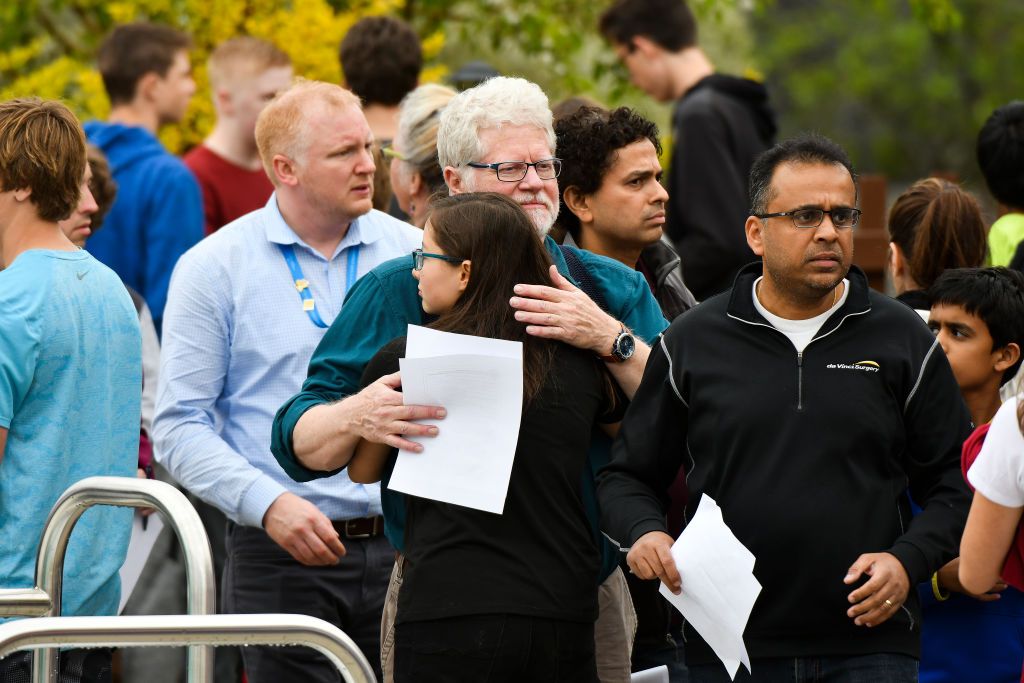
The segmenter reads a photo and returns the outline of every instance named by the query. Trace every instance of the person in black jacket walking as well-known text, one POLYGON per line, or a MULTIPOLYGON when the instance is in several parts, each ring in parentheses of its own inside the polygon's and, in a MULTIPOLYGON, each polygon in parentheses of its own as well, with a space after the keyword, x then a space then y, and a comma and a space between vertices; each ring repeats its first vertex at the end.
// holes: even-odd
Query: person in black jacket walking
POLYGON ((635 85, 660 102, 676 102, 672 120, 672 153, 666 185, 669 193, 666 232, 681 257, 686 281, 699 301, 727 289, 740 267, 754 259, 741 228, 745 215, 746 179, 754 159, 773 143, 776 130, 775 115, 768 102, 768 94, 763 85, 752 80, 715 73, 713 65, 697 43, 697 24, 690 10, 682 0, 618 0, 601 16, 600 31, 612 44, 635 85))
MULTIPOLYGON (((750 182, 752 213, 744 225, 749 245, 764 261, 743 268, 729 293, 716 296, 675 321, 654 347, 641 385, 626 416, 609 465, 599 475, 603 530, 625 550, 630 569, 642 579, 659 578, 675 591, 686 590, 668 551, 673 542, 664 525, 665 490, 681 466, 686 470, 691 515, 706 492, 720 504, 725 522, 757 558, 754 573, 763 587, 744 634, 754 674, 741 670, 736 680, 794 680, 794 671, 817 670, 817 681, 916 681, 920 642, 920 608, 916 592, 908 592, 955 555, 970 499, 959 471, 959 448, 971 429, 969 417, 941 348, 914 311, 869 289, 863 272, 852 266, 852 228, 859 222, 856 181, 847 155, 835 143, 817 136, 802 136, 773 147, 753 165, 750 182), (924 511, 911 519, 908 489, 924 511)), ((729 680, 709 647, 693 632, 685 647, 692 682, 729 680)))

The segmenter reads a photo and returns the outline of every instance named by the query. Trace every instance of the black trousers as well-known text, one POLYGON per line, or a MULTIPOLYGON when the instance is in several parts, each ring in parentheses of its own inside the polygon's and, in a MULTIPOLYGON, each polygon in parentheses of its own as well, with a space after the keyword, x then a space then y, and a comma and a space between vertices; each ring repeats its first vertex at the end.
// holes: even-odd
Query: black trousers
MULTIPOLYGON (((112 674, 112 650, 104 648, 96 649, 73 649, 62 651, 59 656, 59 668, 58 683, 110 683, 112 674)), ((33 653, 29 651, 20 651, 0 660, 0 683, 30 683, 33 653)))
POLYGON ((561 621, 506 614, 496 614, 400 623, 396 628, 395 651, 395 683, 585 683, 597 683, 593 624, 561 621))
MULTIPOLYGON (((356 643, 381 678, 379 641, 381 617, 388 582, 394 559, 394 552, 384 536, 366 539, 341 539, 348 552, 338 565, 319 567, 304 566, 275 543, 262 529, 229 524, 223 587, 223 611, 227 613, 287 613, 313 616, 337 625, 356 643)), ((241 650, 248 683, 340 683, 341 676, 325 657, 308 647, 247 647, 241 650)))

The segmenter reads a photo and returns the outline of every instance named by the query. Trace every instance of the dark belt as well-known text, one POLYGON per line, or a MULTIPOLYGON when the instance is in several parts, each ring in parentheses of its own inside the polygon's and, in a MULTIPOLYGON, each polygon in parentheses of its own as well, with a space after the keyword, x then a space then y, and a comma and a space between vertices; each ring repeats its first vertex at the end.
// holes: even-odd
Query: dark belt
POLYGON ((342 538, 347 539, 363 539, 376 537, 384 534, 384 518, 380 516, 332 521, 333 526, 342 538))

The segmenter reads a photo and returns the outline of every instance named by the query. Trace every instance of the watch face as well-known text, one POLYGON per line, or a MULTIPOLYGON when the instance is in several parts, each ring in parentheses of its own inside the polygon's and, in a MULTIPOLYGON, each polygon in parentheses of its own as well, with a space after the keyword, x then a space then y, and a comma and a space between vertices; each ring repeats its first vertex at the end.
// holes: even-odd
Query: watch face
POLYGON ((635 341, 632 335, 623 332, 616 340, 613 352, 616 356, 623 360, 630 358, 633 354, 635 350, 635 341))

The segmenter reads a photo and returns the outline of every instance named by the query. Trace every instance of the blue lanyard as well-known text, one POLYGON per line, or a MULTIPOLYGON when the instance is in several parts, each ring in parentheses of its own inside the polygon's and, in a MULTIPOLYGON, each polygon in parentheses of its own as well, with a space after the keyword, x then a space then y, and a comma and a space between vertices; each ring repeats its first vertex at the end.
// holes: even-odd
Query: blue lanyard
MULTIPOLYGON (((295 286, 299 293, 303 308, 315 326, 322 328, 330 327, 323 320, 316 309, 315 302, 311 293, 308 281, 305 278, 294 252, 294 247, 290 244, 278 244, 294 281, 295 286)), ((359 244, 349 248, 347 260, 346 296, 358 277, 359 244)))

